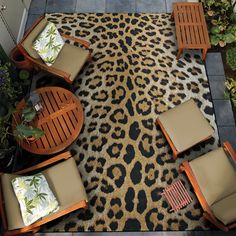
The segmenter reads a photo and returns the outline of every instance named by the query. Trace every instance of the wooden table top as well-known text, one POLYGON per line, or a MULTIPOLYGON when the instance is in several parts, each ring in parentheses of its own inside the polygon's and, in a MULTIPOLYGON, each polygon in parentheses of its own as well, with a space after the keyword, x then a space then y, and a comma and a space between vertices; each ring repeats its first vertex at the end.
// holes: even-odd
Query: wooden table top
MULTIPOLYGON (((78 136, 81 130, 83 123, 84 118, 82 105, 79 100, 74 94, 67 90, 59 87, 44 87, 33 91, 38 93, 41 99, 43 107, 43 111, 36 115, 35 119, 30 123, 34 127, 42 129, 44 131, 45 135, 34 142, 30 143, 26 141, 21 139, 17 139, 17 141, 22 148, 32 153, 38 154, 45 155, 53 154, 61 151, 72 144, 78 136)), ((17 105, 18 112, 15 113, 15 119, 13 122, 13 129, 17 123, 15 122, 20 123, 21 115, 19 111, 25 107, 26 103, 24 99, 17 105)))
POLYGON ((202 3, 182 2, 173 3, 173 12, 176 28, 176 35, 179 48, 200 49, 205 48, 210 48, 210 42, 206 23, 203 8, 202 3))

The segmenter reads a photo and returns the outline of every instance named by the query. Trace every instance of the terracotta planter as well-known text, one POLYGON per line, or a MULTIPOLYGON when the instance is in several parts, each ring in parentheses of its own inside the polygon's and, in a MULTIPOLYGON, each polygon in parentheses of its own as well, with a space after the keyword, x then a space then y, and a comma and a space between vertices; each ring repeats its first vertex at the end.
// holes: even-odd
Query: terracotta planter
POLYGON ((31 62, 25 58, 22 54, 18 49, 16 46, 15 49, 14 47, 10 54, 10 58, 11 60, 15 65, 18 69, 25 69, 30 71, 33 70, 33 66, 31 62))

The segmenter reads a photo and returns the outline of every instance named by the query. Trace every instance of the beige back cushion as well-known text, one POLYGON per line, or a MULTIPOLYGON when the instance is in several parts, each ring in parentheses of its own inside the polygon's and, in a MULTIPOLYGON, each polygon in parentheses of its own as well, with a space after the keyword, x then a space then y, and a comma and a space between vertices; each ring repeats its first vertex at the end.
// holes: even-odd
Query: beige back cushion
POLYGON ((24 227, 24 224, 22 218, 20 209, 19 204, 13 189, 11 182, 12 179, 18 176, 18 175, 7 174, 3 174, 1 177, 1 182, 2 186, 3 196, 5 203, 5 209, 8 227, 8 230, 10 230, 24 227))
POLYGON ((70 80, 73 81, 87 60, 89 56, 89 50, 86 50, 80 47, 68 44, 66 42, 62 49, 53 65, 51 66, 54 68, 56 68, 66 72, 69 74, 70 74, 70 80))
MULTIPOLYGON (((45 176, 50 187, 57 199, 59 203, 59 212, 74 204, 84 200, 88 201, 88 200, 77 166, 75 161, 73 158, 69 158, 69 159, 51 167, 41 172, 45 175, 45 176)), ((18 175, 6 174, 1 175, 2 190, 3 188, 3 195, 5 202, 5 208, 8 226, 8 230, 18 229, 24 227, 24 225, 21 214, 19 204, 16 197, 11 184, 11 180, 18 175)), ((51 214, 52 215, 58 212, 51 214)))
POLYGON ((222 147, 217 149, 206 154, 200 157, 195 159, 189 163, 193 172, 194 176, 195 176, 201 190, 207 202, 210 206, 215 203, 236 192, 236 172, 230 162, 222 147))
POLYGON ((40 57, 36 51, 32 47, 34 41, 42 30, 43 30, 47 23, 47 20, 45 18, 40 21, 24 40, 21 44, 30 56, 34 58, 35 59, 39 59, 40 57))
POLYGON ((235 193, 217 202, 211 206, 211 209, 216 217, 226 225, 231 223, 236 222, 236 193, 235 193))

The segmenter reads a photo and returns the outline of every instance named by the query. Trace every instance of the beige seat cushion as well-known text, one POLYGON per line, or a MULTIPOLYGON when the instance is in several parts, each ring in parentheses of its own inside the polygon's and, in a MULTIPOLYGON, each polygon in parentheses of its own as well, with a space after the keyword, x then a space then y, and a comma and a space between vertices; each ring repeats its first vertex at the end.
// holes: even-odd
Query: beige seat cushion
POLYGON ((233 194, 217 202, 211 206, 211 209, 216 217, 226 225, 231 223, 236 222, 236 193, 233 194))
POLYGON ((217 149, 206 154, 200 157, 195 159, 189 163, 194 175, 205 198, 209 206, 210 206, 224 198, 236 192, 236 172, 230 162, 222 147, 217 149))
POLYGON ((47 21, 45 18, 41 20, 30 33, 22 43, 21 43, 22 45, 29 55, 35 59, 39 59, 40 57, 36 51, 36 50, 32 48, 32 46, 34 41, 41 32, 45 27, 47 23, 47 21))
MULTIPOLYGON (((55 195, 60 205, 60 211, 70 206, 83 200, 87 200, 87 196, 77 167, 74 158, 69 159, 51 167, 41 172, 45 175, 51 189, 55 195)), ((25 227, 22 219, 20 210, 18 202, 12 188, 11 181, 17 175, 7 174, 3 174, 1 177, 2 186, 3 190, 3 194, 5 202, 5 207, 8 225, 8 229, 10 230, 25 227)), ((52 215, 58 212, 51 214, 52 215)))
POLYGON ((89 50, 86 50, 82 48, 66 43, 63 47, 56 60, 52 66, 54 68, 56 68, 66 72, 70 74, 70 80, 73 81, 87 60, 89 56, 89 50))
POLYGON ((181 152, 193 146, 203 140, 212 135, 214 131, 199 109, 192 98, 189 100, 163 113, 158 117, 163 126, 178 152, 181 152))

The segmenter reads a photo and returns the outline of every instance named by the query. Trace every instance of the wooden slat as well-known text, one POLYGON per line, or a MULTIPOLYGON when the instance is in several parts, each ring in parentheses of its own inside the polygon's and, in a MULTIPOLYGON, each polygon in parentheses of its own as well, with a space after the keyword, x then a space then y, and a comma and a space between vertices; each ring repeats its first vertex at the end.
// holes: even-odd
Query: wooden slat
MULTIPOLYGON (((50 128, 50 132, 52 133, 52 136, 57 146, 58 145, 61 143, 61 139, 57 131, 57 129, 53 120, 49 119, 51 120, 47 120, 47 123, 50 128)), ((46 93, 42 93, 41 95, 44 101, 44 109, 44 110, 46 114, 46 118, 49 117, 51 112, 53 112, 53 111, 50 104, 47 102, 45 102, 45 101, 49 101, 48 100, 46 93)))
MULTIPOLYGON (((72 134, 73 127, 71 123, 71 122, 68 121, 69 117, 67 113, 61 115, 62 123, 66 124, 65 125, 65 129, 67 132, 69 136, 68 137, 72 134)), ((54 97, 58 105, 62 103, 62 101, 59 95, 59 93, 54 93, 54 97)))
MULTIPOLYGON (((36 126, 40 126, 42 128, 45 133, 45 135, 44 135, 48 142, 48 146, 47 144, 45 144, 45 148, 46 150, 55 146, 56 144, 51 132, 49 129, 47 124, 42 124, 40 125, 39 122, 45 118, 45 112, 46 112, 44 108, 43 111, 38 114, 38 119, 36 123, 36 126)), ((40 95, 43 107, 45 106, 41 95, 40 95)))
MULTIPOLYGON (((63 119, 63 114, 59 115, 58 114, 57 120, 58 118, 58 122, 60 123, 60 125, 62 128, 65 135, 66 140, 67 139, 71 136, 71 132, 69 130, 67 125, 65 121, 65 119, 63 119)), ((58 102, 58 97, 56 93, 54 93, 53 96, 54 99, 57 107, 57 110, 61 110, 60 109, 58 102)))
POLYGON ((53 121, 57 129, 57 133, 58 132, 62 142, 67 139, 66 138, 66 137, 62 127, 61 126, 59 122, 57 117, 59 116, 57 114, 59 111, 64 112, 61 110, 59 110, 53 95, 52 91, 51 91, 47 93, 48 99, 50 102, 51 106, 53 110, 50 114, 50 117, 53 121), (52 116, 55 115, 55 117, 52 116))
MULTIPOLYGON (((63 114, 63 119, 67 121, 66 123, 71 133, 73 133, 74 127, 74 126, 71 122, 70 117, 68 113, 69 112, 67 112, 63 114)), ((58 99, 61 101, 61 104, 65 103, 66 99, 66 95, 65 97, 64 94, 58 93, 57 94, 58 99)), ((56 95, 55 96, 56 98, 56 95)))
POLYGON ((192 44, 196 44, 196 41, 194 29, 194 22, 192 16, 193 15, 192 8, 187 8, 186 10, 188 21, 190 24, 191 22, 191 26, 189 28, 190 33, 191 41, 192 44))

